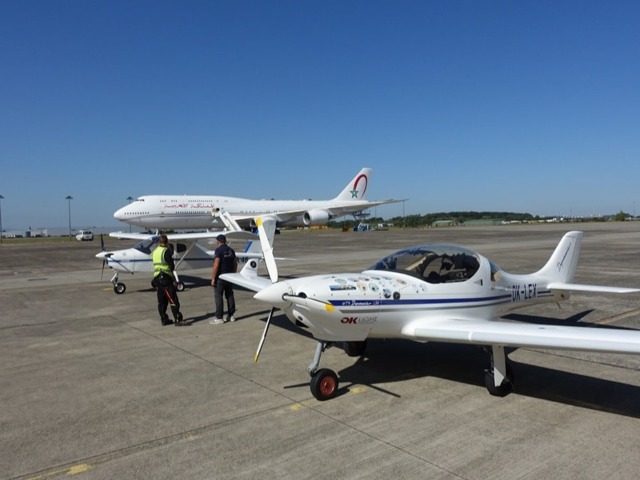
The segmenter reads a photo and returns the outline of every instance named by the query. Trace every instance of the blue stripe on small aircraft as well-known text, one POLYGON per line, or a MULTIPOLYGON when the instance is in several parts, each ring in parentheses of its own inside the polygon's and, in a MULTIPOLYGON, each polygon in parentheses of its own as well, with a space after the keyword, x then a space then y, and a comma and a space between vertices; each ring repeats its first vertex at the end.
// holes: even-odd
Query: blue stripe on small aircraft
POLYGON ((468 298, 442 298, 420 299, 409 299, 405 300, 401 299, 383 299, 371 300, 367 299, 339 300, 331 300, 330 303, 336 307, 361 306, 402 306, 417 305, 440 304, 457 304, 475 303, 511 300, 511 294, 488 297, 468 298))
MULTIPOLYGON (((511 302, 512 294, 505 294, 488 297, 464 298, 440 298, 418 299, 378 299, 374 300, 366 299, 338 300, 330 300, 331 304, 336 307, 367 306, 377 306, 381 307, 388 306, 403 306, 426 305, 458 304, 479 303, 506 303, 511 302)), ((541 298, 553 295, 550 290, 544 290, 539 293, 536 298, 541 298)))

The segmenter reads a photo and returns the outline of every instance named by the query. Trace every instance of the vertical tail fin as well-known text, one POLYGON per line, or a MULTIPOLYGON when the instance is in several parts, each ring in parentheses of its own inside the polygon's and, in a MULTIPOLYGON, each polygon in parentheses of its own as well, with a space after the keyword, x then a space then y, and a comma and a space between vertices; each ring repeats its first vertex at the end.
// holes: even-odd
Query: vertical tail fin
POLYGON ((347 200, 351 201, 362 200, 366 200, 366 193, 372 170, 371 168, 362 168, 354 178, 349 182, 338 196, 333 199, 343 201, 347 200))
POLYGON ((560 242, 544 267, 535 274, 545 277, 551 282, 572 283, 574 278, 581 246, 581 241, 583 233, 579 231, 571 231, 564 235, 560 242))

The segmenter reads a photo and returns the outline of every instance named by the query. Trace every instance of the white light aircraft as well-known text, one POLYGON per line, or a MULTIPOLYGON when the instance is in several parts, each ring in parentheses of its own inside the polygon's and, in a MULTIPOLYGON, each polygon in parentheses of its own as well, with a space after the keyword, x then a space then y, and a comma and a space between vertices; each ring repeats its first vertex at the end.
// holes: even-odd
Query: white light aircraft
MULTIPOLYGON (((241 265, 251 259, 258 260, 263 258, 262 248, 258 236, 250 232, 240 230, 224 231, 177 234, 167 234, 169 242, 176 244, 174 248, 174 258, 176 270, 207 268, 212 266, 214 251, 206 248, 197 242, 206 240, 211 241, 222 232, 231 246, 235 242, 246 242, 241 250, 236 247, 236 255, 241 265)), ((132 275, 139 272, 153 272, 152 252, 158 245, 160 235, 155 235, 119 232, 109 233, 110 237, 140 240, 133 248, 108 251, 104 250, 95 256, 103 261, 103 271, 105 265, 114 270, 114 274, 110 281, 116 294, 123 294, 126 290, 126 285, 118 280, 120 273, 127 273, 132 275)), ((275 223, 266 226, 268 230, 267 237, 271 245, 275 232, 275 223)), ((178 291, 184 290, 184 284, 180 280, 176 271, 174 271, 178 291)))
POLYGON ((402 200, 367 201, 366 196, 369 185, 372 168, 363 168, 345 187, 339 195, 330 200, 255 200, 234 197, 199 195, 154 195, 142 196, 113 213, 115 218, 129 224, 152 229, 224 228, 219 216, 212 216, 212 212, 224 210, 242 227, 253 226, 254 218, 258 216, 274 218, 278 226, 306 226, 326 224, 330 219, 349 214, 362 218, 364 210, 380 205, 397 202, 402 200))
MULTIPOLYGON (((608 328, 539 325, 499 320, 500 312, 530 302, 567 300, 571 291, 617 293, 640 292, 640 289, 574 284, 573 280, 580 251, 582 232, 573 231, 565 234, 545 266, 535 273, 524 275, 509 274, 481 255, 459 246, 443 245, 424 245, 403 249, 384 258, 361 273, 343 273, 311 276, 278 281, 277 267, 269 246, 264 252, 270 278, 259 277, 251 261, 238 274, 225 274, 223 278, 256 292, 254 298, 272 307, 255 357, 256 362, 262 348, 274 310, 280 308, 293 323, 307 330, 318 341, 313 360, 308 369, 311 379, 311 393, 319 400, 326 400, 336 395, 338 384, 337 374, 329 369, 319 369, 321 354, 329 346, 340 344, 349 355, 362 356, 368 338, 393 338, 478 345, 487 348, 491 358, 490 368, 485 370, 485 385, 491 395, 504 396, 512 390, 513 375, 504 347, 528 347, 640 354, 640 331, 625 331, 608 328)), ((259 231, 263 239, 266 234, 261 227, 259 231)))

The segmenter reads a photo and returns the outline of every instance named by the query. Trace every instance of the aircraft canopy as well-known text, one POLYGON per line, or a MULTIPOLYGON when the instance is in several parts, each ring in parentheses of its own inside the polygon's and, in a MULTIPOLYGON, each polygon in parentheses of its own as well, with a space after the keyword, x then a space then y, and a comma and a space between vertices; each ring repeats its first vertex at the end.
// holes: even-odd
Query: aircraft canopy
POLYGON ((385 257, 371 266, 368 270, 376 270, 395 271, 412 275, 432 284, 466 281, 475 275, 479 268, 480 262, 477 254, 465 248, 449 245, 422 245, 401 250, 385 257))

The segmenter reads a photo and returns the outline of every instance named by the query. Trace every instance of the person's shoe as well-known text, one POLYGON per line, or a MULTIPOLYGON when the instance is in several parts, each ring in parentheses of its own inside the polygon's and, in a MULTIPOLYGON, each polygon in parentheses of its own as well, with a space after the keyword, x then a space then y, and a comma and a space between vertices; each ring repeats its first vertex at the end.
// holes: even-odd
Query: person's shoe
POLYGON ((177 327, 184 326, 188 326, 190 325, 187 321, 181 320, 176 322, 173 324, 177 327))
POLYGON ((236 320, 236 318, 232 315, 227 317, 227 321, 231 322, 235 322, 236 320))
POLYGON ((163 326, 170 325, 174 323, 173 321, 168 318, 163 318, 165 319, 161 319, 162 323, 163 326))
POLYGON ((224 322, 223 318, 217 317, 212 320, 209 321, 209 324, 214 325, 223 324, 224 322))

